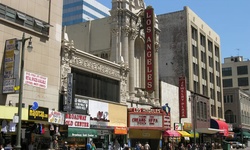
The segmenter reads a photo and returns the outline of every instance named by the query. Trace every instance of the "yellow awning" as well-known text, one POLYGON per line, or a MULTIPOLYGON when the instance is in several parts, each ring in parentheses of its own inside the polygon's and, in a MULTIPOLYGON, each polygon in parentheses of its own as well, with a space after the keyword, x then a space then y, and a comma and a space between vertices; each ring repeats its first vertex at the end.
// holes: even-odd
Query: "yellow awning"
MULTIPOLYGON (((0 119, 7 119, 12 120, 14 115, 16 114, 14 113, 18 113, 18 107, 10 106, 0 106, 0 111, 1 109, 0 115, 0 119)), ((22 108, 22 120, 28 120, 28 109, 26 108, 22 108)))
POLYGON ((183 137, 191 137, 191 136, 188 132, 184 131, 178 131, 182 136, 183 137))
MULTIPOLYGON (((194 138, 194 132, 191 131, 190 133, 190 137, 193 138, 194 138)), ((197 138, 199 138, 199 133, 197 131, 195 134, 196 139, 197 138)))

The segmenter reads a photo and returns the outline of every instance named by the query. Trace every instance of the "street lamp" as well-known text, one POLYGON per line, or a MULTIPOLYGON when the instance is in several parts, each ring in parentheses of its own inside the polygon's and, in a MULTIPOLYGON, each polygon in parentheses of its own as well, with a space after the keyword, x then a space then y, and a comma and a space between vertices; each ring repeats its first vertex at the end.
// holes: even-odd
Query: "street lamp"
MULTIPOLYGON (((29 41, 29 45, 27 46, 27 50, 30 51, 33 49, 32 44, 32 40, 31 42, 32 37, 26 38, 25 37, 25 33, 23 33, 22 39, 16 40, 16 42, 20 42, 22 43, 21 52, 21 62, 20 66, 21 68, 20 73, 19 86, 20 84, 19 93, 18 108, 18 112, 19 120, 17 128, 17 136, 16 147, 14 148, 19 149, 21 149, 21 127, 22 121, 21 123, 22 119, 22 102, 23 86, 23 82, 24 70, 23 72, 24 64, 24 51, 25 43, 28 39, 29 41)), ((18 51, 17 46, 14 52, 16 54, 18 54, 19 50, 18 51)))

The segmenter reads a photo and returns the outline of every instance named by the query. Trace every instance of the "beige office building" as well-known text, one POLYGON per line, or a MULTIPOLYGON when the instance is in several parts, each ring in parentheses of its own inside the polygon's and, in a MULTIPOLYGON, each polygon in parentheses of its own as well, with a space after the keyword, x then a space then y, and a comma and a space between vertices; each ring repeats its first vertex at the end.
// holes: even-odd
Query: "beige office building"
MULTIPOLYGON (((157 17, 159 21, 159 27, 161 31, 160 37, 159 60, 159 68, 160 80, 178 86, 179 81, 179 77, 184 76, 186 77, 187 89, 188 90, 192 91, 194 95, 199 94, 207 97, 210 99, 208 104, 206 105, 210 107, 210 116, 215 118, 224 118, 223 114, 224 110, 222 99, 222 95, 223 93, 221 75, 220 42, 220 38, 218 34, 197 15, 188 7, 184 7, 184 9, 182 10, 166 14, 158 15, 157 17)), ((198 113, 204 113, 202 107, 198 113)))
POLYGON ((234 56, 230 57, 224 58, 224 62, 222 65, 223 86, 225 88, 239 87, 243 90, 245 91, 249 91, 250 89, 250 61, 248 60, 244 60, 243 56, 234 56))
MULTIPOLYGON (((6 107, 1 106, 1 111, 8 106, 17 106, 18 102, 18 92, 20 68, 20 60, 22 48, 22 43, 25 43, 24 48, 24 79, 22 99, 23 99, 23 104, 26 109, 35 102, 37 102, 39 106, 48 108, 58 110, 58 104, 60 76, 60 59, 61 41, 62 7, 63 1, 43 0, 0 0, 0 45, 1 49, 0 51, 1 73, 0 78, 1 82, 0 87, 1 91, 0 98, 0 104, 6 107), (31 40, 33 48, 31 52, 28 51, 27 47, 31 40), (14 50, 17 46, 18 52, 17 56, 14 54, 14 50), (22 42, 23 32, 24 36, 25 42, 22 42), (9 48, 5 49, 5 46, 10 46, 9 48)), ((12 119, 14 113, 17 113, 17 107, 12 107, 9 115, 12 119)))

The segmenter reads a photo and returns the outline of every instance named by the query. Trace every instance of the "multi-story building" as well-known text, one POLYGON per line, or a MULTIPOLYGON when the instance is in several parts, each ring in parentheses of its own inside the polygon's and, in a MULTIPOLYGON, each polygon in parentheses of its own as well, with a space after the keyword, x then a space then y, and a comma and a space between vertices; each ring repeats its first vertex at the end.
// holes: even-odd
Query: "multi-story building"
POLYGON ((222 65, 223 86, 224 100, 224 110, 226 122, 232 124, 232 128, 235 133, 235 134, 239 141, 246 143, 250 136, 249 132, 250 130, 250 121, 249 117, 250 111, 249 113, 250 102, 249 104, 250 96, 249 90, 250 88, 250 80, 249 82, 250 76, 250 61, 248 60, 244 61, 242 56, 234 56, 230 57, 224 58, 224 62, 222 65))
MULTIPOLYGON (((11 122, 18 111, 22 112, 22 121, 30 121, 29 123, 34 125, 40 121, 45 121, 44 124, 48 130, 48 122, 48 110, 58 110, 59 85, 60 81, 60 59, 62 20, 62 9, 63 5, 62 1, 58 1, 48 0, 44 1, 36 0, 2 0, 0 3, 0 30, 1 34, 0 43, 0 62, 1 71, 0 78, 1 82, 0 87, 1 91, 0 98, 0 118, 1 126, 3 122, 7 123, 11 122), (23 80, 20 80, 20 73, 23 73, 23 80), (23 86, 20 86, 19 81, 23 81, 23 86), (34 47, 30 53, 28 47, 31 51, 31 45, 34 47), (31 107, 34 103, 36 107, 31 107), (21 87, 23 90, 20 92, 21 87), (20 100, 22 103, 19 104, 20 100)), ((5 137, 8 137, 5 142, 10 142, 16 145, 15 138, 16 134, 6 130, 5 137)), ((42 146, 47 146, 51 142, 48 142, 42 146)), ((28 128, 26 123, 22 128, 28 128)), ((20 131, 18 125, 18 131, 20 131)))
POLYGON ((73 0, 75 1, 69 0, 64 0, 63 3, 63 26, 67 26, 96 19, 105 17, 110 16, 109 10, 111 10, 100 3, 96 0, 73 0))
MULTIPOLYGON (((161 31, 160 37, 159 60, 159 76, 160 80, 178 86, 179 82, 179 77, 186 77, 187 90, 191 91, 193 95, 192 97, 197 103, 196 112, 204 114, 209 112, 211 117, 205 118, 196 119, 204 122, 211 123, 215 122, 227 125, 222 121, 217 121, 224 118, 224 108, 222 100, 223 89, 222 91, 220 48, 220 36, 197 15, 188 7, 186 5, 183 10, 160 15, 157 16, 159 23, 159 28, 161 31), (197 95, 202 95, 209 98, 209 101, 197 98, 197 95), (205 104, 207 108, 210 108, 210 112, 203 108, 205 104)), ((202 128, 201 133, 213 133, 202 128)), ((221 127, 217 127, 219 130, 221 127)))
POLYGON ((225 119, 227 123, 231 124, 232 131, 233 131, 236 139, 249 145, 247 142, 249 140, 250 136, 249 132, 250 130, 250 115, 249 117, 250 111, 249 112, 250 104, 250 93, 241 89, 242 88, 236 87, 232 87, 230 88, 224 88, 224 101, 225 115, 225 119))
POLYGON ((250 61, 248 60, 244 61, 243 56, 236 56, 234 57, 230 57, 224 58, 224 62, 222 65, 223 86, 225 88, 239 87, 244 90, 249 92, 250 88, 250 61))

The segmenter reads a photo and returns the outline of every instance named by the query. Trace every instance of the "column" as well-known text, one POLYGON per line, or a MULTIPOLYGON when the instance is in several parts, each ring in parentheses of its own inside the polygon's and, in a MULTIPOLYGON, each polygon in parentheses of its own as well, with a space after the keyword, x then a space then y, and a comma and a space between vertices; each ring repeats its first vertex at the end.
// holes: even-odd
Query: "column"
POLYGON ((127 66, 128 66, 128 36, 130 29, 129 27, 125 25, 125 26, 122 27, 122 55, 124 59, 124 65, 127 66))
POLYGON ((135 50, 134 49, 135 45, 136 31, 137 30, 133 29, 131 31, 130 41, 129 46, 130 46, 129 51, 129 70, 130 68, 129 77, 129 91, 130 97, 132 100, 134 96, 135 98, 135 86, 134 88, 135 82, 134 84, 135 80, 135 76, 134 72, 135 74, 134 60, 134 56, 135 52, 134 52, 135 50))

